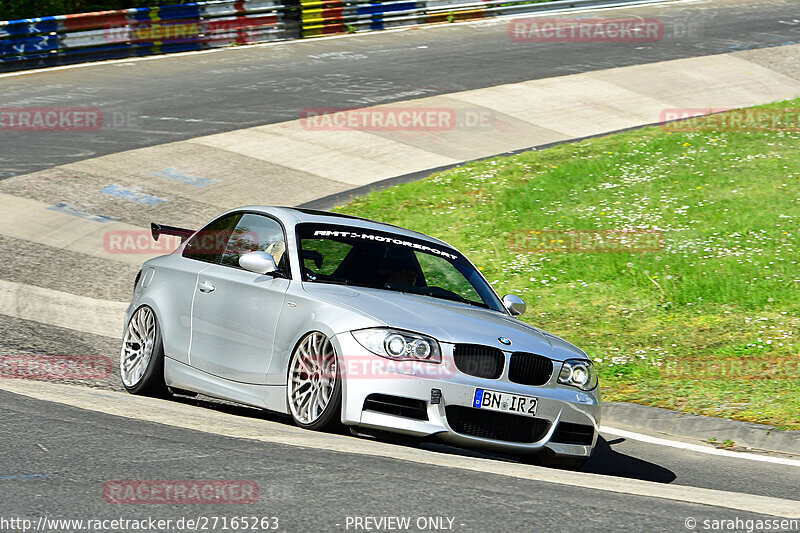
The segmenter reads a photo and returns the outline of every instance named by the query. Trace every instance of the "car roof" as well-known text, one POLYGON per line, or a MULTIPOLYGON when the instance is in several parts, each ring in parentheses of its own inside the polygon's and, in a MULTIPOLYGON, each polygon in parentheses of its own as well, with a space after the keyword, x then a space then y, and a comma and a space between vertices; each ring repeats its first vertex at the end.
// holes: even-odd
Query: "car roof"
POLYGON ((454 248, 444 241, 416 231, 390 224, 350 215, 319 210, 292 207, 272 206, 251 205, 230 210, 230 212, 241 211, 255 211, 276 216, 286 223, 294 222, 294 224, 303 223, 312 223, 342 225, 387 232, 430 241, 450 248, 454 248))

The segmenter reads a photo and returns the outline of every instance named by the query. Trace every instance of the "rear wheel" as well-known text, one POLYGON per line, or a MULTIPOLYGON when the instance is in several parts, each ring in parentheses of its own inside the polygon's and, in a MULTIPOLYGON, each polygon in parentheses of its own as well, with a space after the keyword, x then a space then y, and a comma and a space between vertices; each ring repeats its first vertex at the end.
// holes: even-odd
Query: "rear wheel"
POLYGON ((123 384, 127 391, 133 394, 153 396, 165 396, 169 395, 164 379, 164 362, 163 345, 157 319, 152 309, 146 306, 142 306, 134 313, 129 322, 124 338, 120 358, 120 373, 123 384))
POLYGON ((309 429, 318 430, 339 426, 341 422, 341 383, 335 350, 329 339, 322 332, 313 332, 308 334, 299 342, 292 355, 289 367, 287 387, 287 395, 290 414, 298 426, 309 429))

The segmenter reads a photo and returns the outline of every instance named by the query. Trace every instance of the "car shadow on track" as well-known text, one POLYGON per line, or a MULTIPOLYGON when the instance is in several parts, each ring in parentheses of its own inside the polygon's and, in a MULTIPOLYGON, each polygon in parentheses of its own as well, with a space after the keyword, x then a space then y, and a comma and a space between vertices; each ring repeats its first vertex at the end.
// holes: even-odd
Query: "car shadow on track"
POLYGON ((169 400, 193 406, 205 408, 224 413, 233 415, 260 419, 293 425, 291 417, 287 415, 220 399, 208 397, 203 395, 189 396, 179 393, 170 397, 169 400))
MULTIPOLYGON (((608 441, 600 435, 592 458, 579 471, 590 473, 662 483, 670 483, 676 479, 676 475, 670 470, 654 463, 618 452, 613 449, 614 445, 622 443, 626 440, 621 438, 608 441)), ((263 419, 288 425, 293 425, 290 416, 203 396, 193 397, 180 395, 171 397, 173 401, 215 410, 233 415, 263 419)), ((479 450, 459 448, 448 444, 435 441, 427 441, 419 443, 398 442, 389 436, 383 438, 379 436, 378 440, 396 445, 409 446, 447 454, 483 458, 509 462, 520 462, 517 456, 495 453, 479 450)), ((362 435, 361 438, 375 438, 374 436, 362 435)), ((341 431, 340 433, 349 435, 349 431, 341 431)))
POLYGON ((662 483, 670 483, 676 479, 676 475, 670 470, 657 464, 615 451, 612 447, 616 444, 620 444, 626 440, 621 438, 608 441, 601 436, 598 440, 593 455, 580 471, 591 473, 662 483))
MULTIPOLYGON (((598 439, 592 458, 578 471, 582 472, 662 483, 672 483, 676 478, 675 473, 668 469, 659 465, 615 451, 611 446, 624 442, 625 439, 615 439, 607 442, 601 435, 598 439)), ((512 462, 520 462, 517 457, 478 450, 470 450, 457 448, 447 445, 426 444, 422 445, 425 449, 447 453, 512 462)))

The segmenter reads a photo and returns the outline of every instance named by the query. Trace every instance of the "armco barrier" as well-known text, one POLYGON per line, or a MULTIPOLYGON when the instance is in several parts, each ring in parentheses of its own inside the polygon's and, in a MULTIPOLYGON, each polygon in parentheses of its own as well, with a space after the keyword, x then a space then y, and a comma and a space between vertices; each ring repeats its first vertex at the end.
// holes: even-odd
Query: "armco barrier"
POLYGON ((0 22, 0 68, 7 70, 124 57, 204 49, 225 45, 262 42, 299 37, 297 21, 292 25, 292 2, 281 3, 270 0, 229 1, 210 2, 47 17, 5 22, 0 22))
POLYGON ((256 43, 423 24, 477 19, 501 15, 530 13, 560 9, 627 5, 669 0, 532 0, 520 1, 498 0, 353 0, 223 0, 177 5, 55 16, 0 22, 0 72, 89 61, 205 49, 236 44, 256 43))

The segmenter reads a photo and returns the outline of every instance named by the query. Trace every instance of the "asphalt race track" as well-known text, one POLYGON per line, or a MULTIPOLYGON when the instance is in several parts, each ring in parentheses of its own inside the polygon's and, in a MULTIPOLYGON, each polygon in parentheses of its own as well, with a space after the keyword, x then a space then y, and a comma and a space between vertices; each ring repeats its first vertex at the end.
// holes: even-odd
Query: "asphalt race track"
MULTIPOLYGON (((769 516, 646 497, 619 494, 386 459, 235 439, 145 422, 132 421, 0 392, 1 409, 5 430, 0 438, 6 465, 0 479, 3 489, 3 515, 28 517, 36 522, 40 514, 67 519, 152 517, 177 520, 182 517, 250 515, 279 517, 281 531, 344 531, 347 516, 410 516, 414 522, 421 517, 451 517, 453 531, 488 531, 500 523, 503 531, 682 531, 687 517, 699 520, 771 519, 769 516), (258 482, 261 498, 256 505, 162 505, 140 506, 107 504, 102 497, 105 480, 129 479, 196 479, 201 472, 204 479, 244 479, 258 482)), ((764 470, 690 454, 661 452, 657 459, 675 470, 636 458, 648 453, 635 443, 614 443, 604 443, 586 471, 606 473, 610 468, 623 477, 633 474, 661 483, 746 490, 755 478, 765 483, 764 491, 786 498, 799 496, 796 474, 785 473, 786 467, 764 470), (713 472, 736 470, 739 486, 727 484, 730 479, 715 476, 713 472)))
MULTIPOLYGON (((513 457, 460 450, 434 442, 408 446, 347 435, 322 435, 298 430, 284 417, 207 398, 143 399, 122 395, 118 374, 106 379, 35 392, 36 383, 0 385, 0 532, 22 530, 2 522, 11 518, 38 519, 172 519, 172 525, 151 531, 225 530, 221 527, 178 527, 177 519, 239 516, 277 518, 280 531, 340 531, 395 530, 399 528, 356 526, 354 518, 409 517, 409 531, 709 531, 748 530, 747 521, 800 518, 800 461, 795 457, 755 452, 730 457, 656 444, 603 431, 594 456, 579 474, 519 464, 513 457), (259 501, 245 505, 130 505, 109 503, 103 493, 107 481, 138 480, 228 479, 257 482, 259 501), (714 520, 742 521, 735 527, 712 528, 714 520)), ((118 112, 118 127, 82 132, 0 132, 0 180, 106 155, 208 135, 298 119, 308 107, 360 107, 578 73, 800 43, 800 11, 795 0, 699 0, 611 10, 607 14, 663 19, 665 36, 659 43, 510 43, 507 19, 231 49, 0 75, 0 107, 95 107, 118 112)), ((50 245, 0 235, 0 283, 13 282, 118 304, 128 299, 137 266, 61 249, 56 260, 50 245)), ((0 308, 0 353, 101 354, 116 360, 120 341, 110 336, 26 318, 0 308)), ((51 525, 45 531, 79 531, 85 527, 51 525)), ((789 527, 770 526, 772 530, 800 530, 798 521, 789 527)))
POLYGON ((657 43, 555 43, 509 42, 508 19, 346 37, 227 49, 223 51, 101 64, 37 74, 23 73, 3 80, 0 101, 4 107, 52 106, 65 107, 98 107, 119 112, 119 127, 98 132, 74 132, 70 135, 26 133, 0 139, 0 179, 91 157, 247 127, 297 119, 305 107, 361 107, 523 81, 638 64, 776 46, 800 42, 800 28, 793 13, 794 0, 701 0, 606 11, 607 16, 637 16, 663 19, 665 37, 657 43), (122 119, 130 113, 137 118, 133 122, 122 119))

